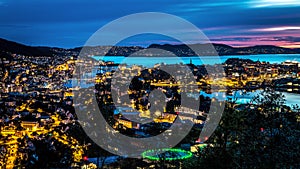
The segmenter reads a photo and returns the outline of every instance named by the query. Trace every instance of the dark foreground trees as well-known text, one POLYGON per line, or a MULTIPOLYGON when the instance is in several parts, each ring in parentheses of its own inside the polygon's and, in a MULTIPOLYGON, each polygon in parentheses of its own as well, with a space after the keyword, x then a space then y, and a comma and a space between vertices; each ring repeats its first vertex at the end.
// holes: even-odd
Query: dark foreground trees
POLYGON ((184 162, 184 168, 269 168, 300 168, 299 160, 300 162, 300 140, 299 119, 299 108, 297 105, 293 110, 283 105, 284 101, 284 96, 281 94, 270 89, 266 89, 260 95, 253 99, 254 105, 248 105, 241 109, 236 109, 235 104, 233 103, 227 103, 223 116, 217 129, 207 142, 209 146, 199 151, 196 157, 193 158, 184 162))

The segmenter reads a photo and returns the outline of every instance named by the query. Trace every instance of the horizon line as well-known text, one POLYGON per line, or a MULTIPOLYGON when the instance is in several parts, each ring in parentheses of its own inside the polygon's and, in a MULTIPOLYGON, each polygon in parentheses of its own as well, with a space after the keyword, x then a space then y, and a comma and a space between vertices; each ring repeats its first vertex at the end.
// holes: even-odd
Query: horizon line
MULTIPOLYGON (((32 47, 45 47, 52 48, 69 49, 73 49, 87 47, 135 47, 148 48, 152 45, 173 45, 171 46, 186 45, 182 43, 179 44, 163 43, 153 43, 149 45, 104 45, 88 46, 84 46, 66 47, 62 47, 47 45, 32 45, 21 42, 19 42, 0 37, 0 39, 11 42, 20 44, 25 46, 32 47)), ((298 45, 282 45, 284 46, 276 45, 263 45, 258 44, 256 45, 252 45, 246 46, 248 45, 243 46, 241 45, 239 46, 231 45, 223 43, 212 42, 210 43, 196 43, 186 44, 188 45, 195 45, 199 44, 203 45, 207 44, 218 45, 225 45, 234 48, 245 48, 261 46, 271 46, 283 48, 288 49, 300 49, 300 46, 298 45)))

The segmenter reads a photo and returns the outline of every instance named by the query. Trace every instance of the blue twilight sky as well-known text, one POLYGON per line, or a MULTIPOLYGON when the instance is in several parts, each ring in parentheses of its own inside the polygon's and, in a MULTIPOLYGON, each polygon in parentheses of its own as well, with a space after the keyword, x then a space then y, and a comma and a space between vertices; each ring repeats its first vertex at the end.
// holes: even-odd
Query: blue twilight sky
MULTIPOLYGON (((269 45, 276 45, 285 47, 300 48, 300 0, 246 0, 242 1, 224 0, 216 0, 212 1, 206 0, 109 0, 109 1, 97 0, 0 0, 0 27, 1 37, 10 40, 30 45, 52 46, 70 48, 84 45, 84 44, 92 34, 104 25, 117 18, 130 14, 141 12, 163 12, 179 16, 191 22, 201 29, 208 37, 213 42, 226 44, 234 46, 269 45)), ((152 43, 176 43, 171 39, 158 36, 147 35, 133 38, 122 43, 121 45, 148 45, 152 43)))

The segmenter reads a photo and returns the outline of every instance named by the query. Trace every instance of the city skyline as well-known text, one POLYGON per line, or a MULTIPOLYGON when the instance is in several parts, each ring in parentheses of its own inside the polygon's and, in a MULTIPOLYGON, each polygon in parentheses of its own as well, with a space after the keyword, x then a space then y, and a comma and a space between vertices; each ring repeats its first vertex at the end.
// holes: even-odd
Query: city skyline
POLYGON ((218 0, 213 1, 195 0, 154 0, 150 1, 92 0, 87 1, 79 0, 26 0, 0 0, 0 96, 0 169, 29 168, 33 169, 44 168, 100 169, 119 168, 171 168, 175 169, 206 168, 300 168, 300 103, 300 27, 299 0, 250 0, 240 1, 218 0))
MULTIPOLYGON (((288 0, 284 2, 276 0, 249 0, 242 2, 233 2, 226 0, 219 0, 214 2, 189 0, 184 2, 180 1, 148 1, 141 4, 138 0, 133 0, 129 2, 114 0, 107 2, 92 0, 88 2, 83 2, 79 0, 71 1, 41 1, 31 0, 22 2, 14 1, 0 0, 0 13, 1 19, 0 30, 2 33, 2 38, 32 46, 45 46, 69 48, 83 46, 88 39, 93 33, 106 24, 120 17, 131 14, 141 12, 162 12, 172 14, 183 18, 194 24, 205 33, 212 43, 218 43, 238 47, 261 45, 272 45, 290 48, 300 48, 300 23, 296 23, 300 18, 300 14, 297 14, 300 8, 300 2, 295 0, 288 0)), ((163 44, 177 44, 178 42, 166 37, 154 35, 147 35, 134 37, 124 41, 119 45, 134 46, 145 46, 156 43, 163 44)), ((189 30, 175 30, 186 34, 190 34, 189 30)), ((191 37, 191 43, 196 40, 191 37)))

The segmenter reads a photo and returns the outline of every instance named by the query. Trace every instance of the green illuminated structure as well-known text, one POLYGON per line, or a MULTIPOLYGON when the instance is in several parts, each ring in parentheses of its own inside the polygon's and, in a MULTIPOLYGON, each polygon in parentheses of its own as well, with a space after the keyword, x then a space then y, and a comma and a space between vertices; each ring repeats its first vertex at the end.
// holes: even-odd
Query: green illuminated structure
POLYGON ((168 161, 181 160, 187 159, 192 157, 193 154, 189 151, 181 150, 183 149, 169 148, 163 148, 165 149, 149 150, 148 150, 142 153, 143 158, 145 158, 153 161, 166 160, 168 161))

